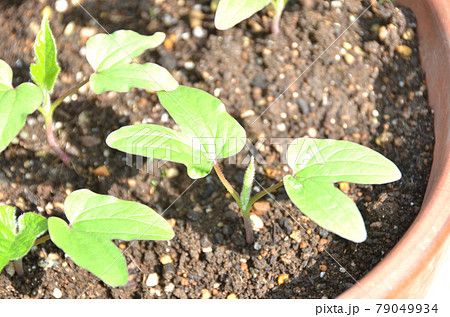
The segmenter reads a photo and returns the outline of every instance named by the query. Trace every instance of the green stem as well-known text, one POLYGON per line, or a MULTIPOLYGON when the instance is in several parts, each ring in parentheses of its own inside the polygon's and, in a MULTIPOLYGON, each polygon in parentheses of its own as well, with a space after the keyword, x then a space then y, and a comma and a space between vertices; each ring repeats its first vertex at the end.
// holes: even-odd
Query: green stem
POLYGON ((50 237, 47 233, 47 235, 41 237, 35 240, 34 244, 32 245, 35 246, 36 246, 45 242, 49 240, 50 238, 50 237))
POLYGON ((254 203, 266 195, 274 191, 283 186, 283 181, 280 181, 280 182, 260 192, 250 199, 248 205, 249 206, 251 207, 254 203))
POLYGON ((240 206, 241 206, 241 202, 239 194, 236 191, 231 185, 225 177, 217 161, 215 161, 213 166, 218 176, 222 183, 235 200, 238 204, 240 206))
POLYGON ((52 115, 54 111, 64 100, 67 97, 78 91, 78 90, 89 82, 89 76, 88 78, 82 81, 72 88, 65 93, 56 100, 51 104, 49 114, 52 115))

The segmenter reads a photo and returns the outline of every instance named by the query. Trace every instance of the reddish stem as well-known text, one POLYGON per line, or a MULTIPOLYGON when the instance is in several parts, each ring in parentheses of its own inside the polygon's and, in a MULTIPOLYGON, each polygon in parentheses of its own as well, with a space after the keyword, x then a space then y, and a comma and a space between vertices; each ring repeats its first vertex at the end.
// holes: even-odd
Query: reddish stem
POLYGON ((24 272, 22 259, 21 259, 14 261, 14 266, 17 273, 20 277, 24 276, 24 272))
POLYGON ((50 118, 46 118, 45 122, 46 128, 47 139, 49 144, 52 149, 66 165, 70 163, 70 159, 66 153, 60 148, 56 142, 54 137, 53 126, 53 122, 50 114, 50 118))

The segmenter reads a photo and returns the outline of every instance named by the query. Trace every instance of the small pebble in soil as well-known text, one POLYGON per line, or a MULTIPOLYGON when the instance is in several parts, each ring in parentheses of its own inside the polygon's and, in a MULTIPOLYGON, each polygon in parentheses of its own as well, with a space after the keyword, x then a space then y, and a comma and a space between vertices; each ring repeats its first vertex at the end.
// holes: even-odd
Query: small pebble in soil
POLYGON ((237 299, 237 298, 236 294, 232 293, 228 295, 227 298, 228 299, 237 299))
POLYGON ((254 243, 254 249, 258 251, 259 250, 261 250, 262 246, 260 242, 258 242, 258 241, 254 243))
POLYGON ((250 218, 253 230, 256 231, 257 231, 261 230, 264 226, 264 224, 260 217, 254 214, 250 216, 250 218))
POLYGON ((56 288, 54 289, 52 294, 54 298, 58 299, 62 298, 63 294, 61 290, 58 288, 56 288))
POLYGON ((68 8, 68 4, 67 0, 57 0, 55 3, 55 10, 60 13, 62 13, 66 12, 68 8))
POLYGON ((343 56, 345 61, 348 65, 352 65, 355 61, 355 57, 351 54, 347 53, 343 56))
POLYGON ((387 30, 386 26, 381 26, 379 29, 378 33, 378 37, 381 41, 385 41, 388 35, 388 28, 387 30))
POLYGON ((345 193, 348 193, 350 189, 350 184, 347 182, 343 182, 339 183, 339 189, 345 193))
POLYGON ((108 167, 105 165, 103 165, 98 167, 92 172, 97 176, 108 177, 110 176, 110 172, 108 167))
POLYGON ((174 288, 175 290, 175 285, 172 283, 168 284, 167 286, 165 286, 164 290, 166 293, 170 293, 173 292, 174 288))
POLYGON ((193 70, 195 67, 195 63, 191 60, 189 60, 184 63, 184 68, 187 70, 193 70))
POLYGON ((170 179, 175 178, 179 175, 179 170, 177 168, 173 167, 172 167, 166 170, 166 177, 170 179))
POLYGON ((289 274, 282 274, 278 277, 277 281, 279 285, 281 285, 285 284, 286 280, 289 278, 289 274))
POLYGON ((203 28, 200 26, 198 26, 194 28, 192 32, 194 36, 194 37, 201 38, 206 37, 207 33, 207 31, 203 28))
POLYGON ((414 39, 415 35, 414 31, 410 28, 408 28, 402 35, 402 37, 405 41, 409 41, 414 39))
POLYGON ((413 51, 412 50, 409 46, 403 45, 401 45, 397 48, 397 52, 403 56, 405 58, 409 57, 411 55, 413 51))
POLYGON ((163 255, 160 259, 161 264, 165 265, 166 264, 173 263, 173 260, 170 255, 163 255))
POLYGON ((72 35, 75 29, 76 25, 74 21, 70 21, 72 22, 69 22, 66 26, 64 30, 64 35, 68 37, 72 35))
POLYGON ((148 287, 152 287, 158 285, 159 279, 159 277, 157 273, 150 273, 148 277, 146 283, 146 284, 148 287))
POLYGON ((267 212, 270 208, 270 203, 266 201, 261 201, 263 202, 256 202, 253 206, 254 211, 256 212, 263 213, 267 212))
POLYGON ((347 271, 342 267, 341 266, 339 270, 341 273, 345 273, 347 271))
POLYGON ((211 298, 211 292, 207 289, 202 289, 201 292, 201 298, 203 299, 207 299, 211 298))

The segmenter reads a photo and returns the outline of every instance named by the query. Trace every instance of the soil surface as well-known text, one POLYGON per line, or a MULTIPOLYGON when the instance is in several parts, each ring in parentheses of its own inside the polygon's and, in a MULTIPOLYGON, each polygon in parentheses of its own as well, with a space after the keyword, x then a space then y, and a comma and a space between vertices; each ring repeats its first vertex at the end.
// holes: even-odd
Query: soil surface
MULTIPOLYGON (((265 225, 255 234, 256 244, 246 246, 244 226, 235 204, 214 173, 193 183, 183 166, 169 163, 157 168, 147 161, 141 169, 127 165, 125 155, 107 147, 104 140, 111 131, 131 123, 157 123, 173 128, 174 123, 151 92, 134 89, 126 94, 111 92, 97 96, 85 88, 59 107, 54 115, 58 141, 71 156, 73 167, 66 167, 49 149, 46 142, 42 116, 37 112, 29 116, 26 127, 0 157, 0 201, 24 211, 34 211, 46 216, 64 217, 62 202, 71 191, 83 188, 146 204, 162 213, 174 227, 176 237, 170 242, 117 242, 127 257, 130 280, 125 287, 111 288, 80 267, 49 241, 34 248, 23 260, 26 274, 19 278, 9 266, 0 275, 0 298, 276 298, 333 298, 345 291, 383 259, 410 226, 420 209, 432 161, 433 143, 433 114, 428 106, 424 72, 420 69, 414 16, 407 10, 387 4, 370 6, 370 1, 290 0, 281 20, 281 34, 270 34, 271 11, 264 10, 230 30, 216 31, 209 1, 191 0, 143 1, 78 1, 109 32, 129 28, 146 35, 160 30, 168 34, 164 45, 144 54, 139 60, 156 62, 168 68, 181 84, 201 88, 219 97, 233 116, 244 126, 253 145, 237 156, 237 165, 224 162, 224 173, 239 191, 245 168, 243 161, 250 152, 259 154, 255 191, 266 188, 282 179, 290 171, 282 160, 286 148, 276 143, 273 138, 317 137, 349 140, 369 147, 385 155, 399 166, 403 176, 399 182, 379 186, 339 185, 357 204, 365 220, 368 233, 367 241, 361 244, 349 242, 319 227, 302 214, 290 201, 282 188, 251 210, 265 225)), ((69 5, 65 12, 56 12, 53 1, 1 1, 0 8, 0 57, 13 66, 15 86, 29 79, 29 66, 33 61, 33 42, 40 25, 41 12, 47 4, 53 8, 51 26, 57 42, 61 72, 54 94, 55 98, 92 72, 84 56, 87 37, 104 30, 79 6, 69 5)))

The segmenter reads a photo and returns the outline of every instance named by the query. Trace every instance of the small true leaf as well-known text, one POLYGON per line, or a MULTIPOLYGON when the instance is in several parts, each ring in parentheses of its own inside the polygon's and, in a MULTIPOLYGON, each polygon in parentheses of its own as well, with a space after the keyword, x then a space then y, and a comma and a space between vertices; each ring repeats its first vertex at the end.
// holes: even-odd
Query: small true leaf
POLYGON ((27 115, 31 114, 39 107, 42 102, 42 91, 36 86, 30 83, 23 83, 15 89, 12 88, 12 69, 2 60, 0 60, 0 152, 2 152, 19 132, 25 123, 27 115))
POLYGON ((48 222, 51 240, 68 254, 76 264, 90 271, 112 287, 127 284, 128 275, 126 263, 121 251, 112 243, 110 239, 131 240, 170 240, 174 235, 171 226, 157 213, 147 206, 134 202, 121 200, 111 196, 96 194, 88 190, 79 190, 70 194, 66 199, 64 206, 66 216, 69 220, 69 224, 59 218, 51 217, 48 222))
POLYGON ((288 149, 288 163, 293 171, 293 175, 284 176, 284 183, 288 195, 297 207, 305 214, 322 227, 354 242, 363 242, 366 238, 366 232, 363 220, 354 202, 339 190, 332 185, 336 182, 343 181, 364 184, 381 184, 396 181, 402 176, 396 165, 380 154, 370 149, 348 141, 324 140, 305 138, 295 139, 288 149))
POLYGON ((34 82, 44 91, 51 93, 52 91, 58 75, 60 71, 60 68, 57 63, 57 53, 55 41, 50 28, 47 15, 44 15, 39 33, 37 35, 34 47, 36 63, 31 65, 30 68, 31 76, 34 82))
POLYGON ((269 4, 273 0, 220 0, 216 13, 215 18, 215 25, 217 29, 223 30, 228 29, 232 27, 242 21, 246 19, 255 13, 259 11, 269 4))
POLYGON ((242 208, 245 209, 247 208, 247 205, 250 199, 253 183, 255 175, 254 158, 252 155, 250 163, 246 170, 244 177, 243 185, 240 197, 241 199, 242 208))
POLYGON ((16 220, 14 208, 9 206, 0 206, 0 272, 9 261, 19 259, 26 255, 33 245, 35 239, 47 231, 47 221, 44 217, 34 213, 25 213, 16 220))
POLYGON ((92 91, 97 94, 103 93, 104 91, 113 90, 121 92, 126 92, 135 87, 157 91, 163 90, 170 91, 175 89, 179 86, 176 81, 165 68, 152 63, 140 64, 132 64, 133 59, 140 55, 148 49, 157 47, 164 41, 165 37, 164 33, 158 32, 151 36, 144 36, 130 30, 119 30, 110 35, 106 34, 99 34, 92 37, 88 40, 86 46, 87 50, 86 57, 95 72, 90 78, 90 84, 92 91))
POLYGON ((224 105, 220 100, 205 92, 194 88, 182 86, 172 92, 158 92, 160 102, 178 124, 180 131, 170 129, 156 125, 136 125, 124 127, 110 134, 106 141, 109 146, 127 153, 181 163, 187 166, 189 176, 194 179, 204 177, 211 172, 213 164, 216 159, 229 157, 239 152, 245 144, 246 136, 245 131, 234 118, 227 113, 224 105))

